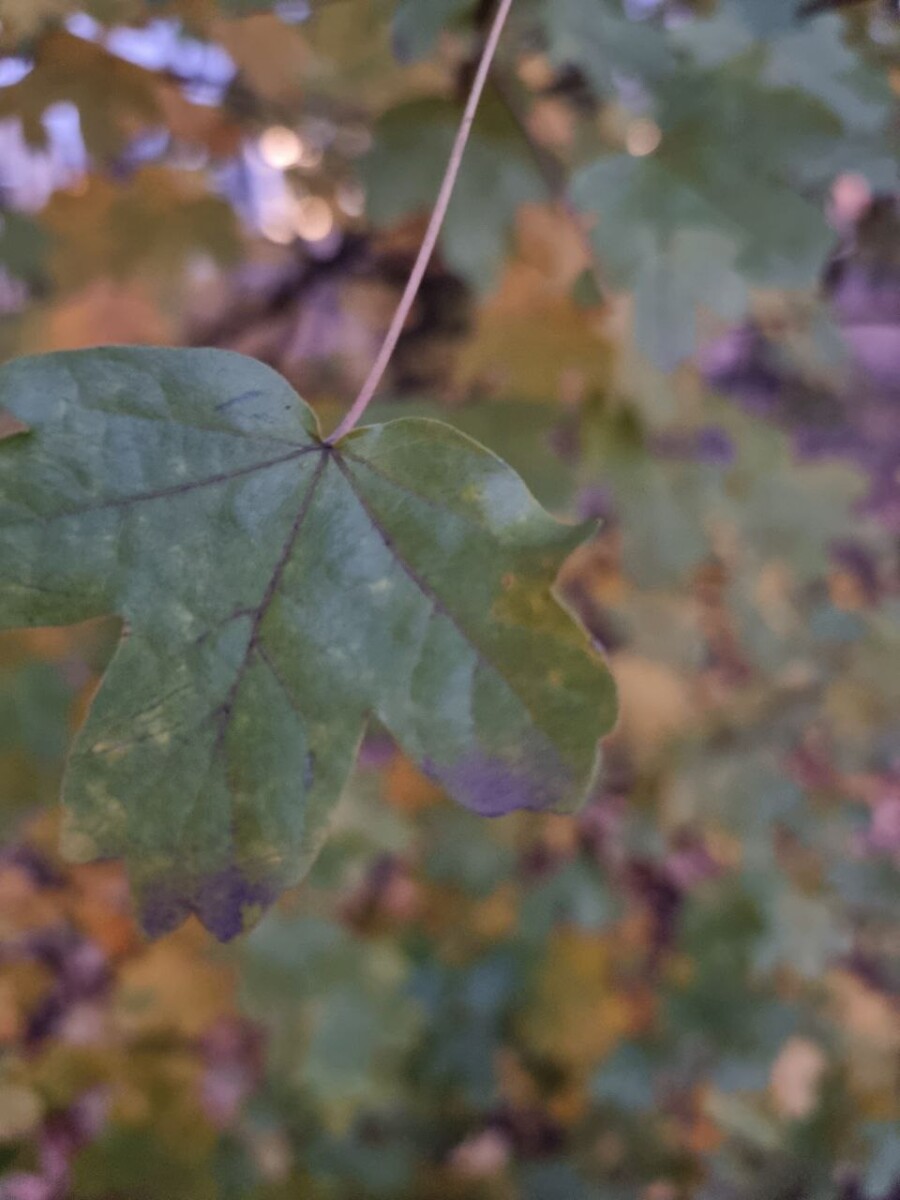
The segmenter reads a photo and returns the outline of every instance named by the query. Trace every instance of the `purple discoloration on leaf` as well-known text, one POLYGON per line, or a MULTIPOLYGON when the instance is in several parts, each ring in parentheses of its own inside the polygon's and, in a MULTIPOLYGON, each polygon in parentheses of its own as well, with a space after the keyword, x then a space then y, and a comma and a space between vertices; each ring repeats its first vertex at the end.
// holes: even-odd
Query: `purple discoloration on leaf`
POLYGON ((560 786, 548 786, 548 772, 537 764, 523 764, 515 766, 500 759, 485 756, 442 769, 440 774, 449 790, 468 808, 484 817, 500 817, 517 810, 541 811, 552 808, 560 786))
POLYGON ((189 907, 178 899, 173 891, 156 887, 151 893, 140 897, 138 901, 139 919, 141 927, 149 938, 154 939, 173 930, 183 920, 189 915, 189 907))
POLYGON ((168 884, 144 893, 140 901, 140 917, 142 926, 149 937, 155 938, 174 929, 193 913, 220 941, 228 942, 246 930, 261 911, 273 903, 280 889, 272 885, 247 879, 236 865, 232 865, 196 883, 192 890, 173 880, 168 884))

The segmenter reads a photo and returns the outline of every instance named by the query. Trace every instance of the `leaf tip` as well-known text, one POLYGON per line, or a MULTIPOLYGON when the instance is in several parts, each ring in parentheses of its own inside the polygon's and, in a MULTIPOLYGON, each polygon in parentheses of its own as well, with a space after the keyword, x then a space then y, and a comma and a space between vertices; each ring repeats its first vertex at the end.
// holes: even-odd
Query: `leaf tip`
POLYGON ((171 878, 156 879, 139 890, 137 900, 141 926, 149 938, 154 939, 172 931, 192 914, 221 942, 226 943, 253 928, 278 896, 278 889, 268 882, 246 878, 237 865, 232 864, 192 884, 184 885, 171 878))
POLYGON ((561 762, 549 762, 549 755, 532 752, 527 762, 510 762, 498 756, 476 755, 439 770, 430 763, 426 772, 440 779, 451 795, 466 807, 483 817, 494 818, 505 816, 516 811, 576 811, 581 802, 580 794, 577 803, 572 800, 572 780, 561 762))

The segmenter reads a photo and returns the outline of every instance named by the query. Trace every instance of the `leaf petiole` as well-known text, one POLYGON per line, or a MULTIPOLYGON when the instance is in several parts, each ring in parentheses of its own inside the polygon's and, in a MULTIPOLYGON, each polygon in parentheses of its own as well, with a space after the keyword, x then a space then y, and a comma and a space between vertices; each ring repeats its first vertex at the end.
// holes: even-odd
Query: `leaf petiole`
POLYGON ((332 445, 354 429, 367 409, 379 387, 402 333, 432 257, 455 188, 465 151, 486 83, 513 0, 500 0, 487 38, 431 218, 411 274, 380 351, 359 394, 338 428, 326 440, 326 444, 332 445))

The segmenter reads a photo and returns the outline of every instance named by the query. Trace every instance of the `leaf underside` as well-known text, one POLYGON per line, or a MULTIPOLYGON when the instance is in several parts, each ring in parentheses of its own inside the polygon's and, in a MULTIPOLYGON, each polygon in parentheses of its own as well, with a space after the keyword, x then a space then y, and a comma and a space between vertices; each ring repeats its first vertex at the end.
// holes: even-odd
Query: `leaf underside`
POLYGON ((253 360, 220 351, 117 348, 22 359, 0 370, 0 404, 16 425, 0 446, 0 628, 63 624, 115 613, 126 630, 71 753, 64 786, 64 850, 77 861, 120 855, 127 860, 143 925, 151 936, 170 930, 193 911, 222 940, 252 925, 284 888, 298 882, 316 855, 369 717, 375 715, 423 770, 461 803, 488 817, 519 809, 573 810, 585 795, 595 770, 598 739, 612 724, 615 704, 609 673, 551 591, 559 566, 587 530, 558 524, 539 506, 513 471, 477 443, 437 422, 412 418, 355 431, 334 447, 322 443, 314 415, 280 376, 253 360))

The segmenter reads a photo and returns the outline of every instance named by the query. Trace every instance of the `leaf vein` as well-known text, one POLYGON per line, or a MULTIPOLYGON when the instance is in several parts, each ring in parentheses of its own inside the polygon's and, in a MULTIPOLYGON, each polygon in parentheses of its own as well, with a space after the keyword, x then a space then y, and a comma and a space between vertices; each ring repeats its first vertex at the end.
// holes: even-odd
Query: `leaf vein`
MULTIPOLYGON (((342 449, 341 456, 366 468, 376 476, 411 498, 417 500, 426 506, 446 515, 448 508, 439 501, 424 495, 396 478, 367 459, 346 450, 342 449)), ((454 509, 453 516, 483 531, 487 528, 483 522, 467 514, 459 512, 454 509)))
POLYGON ((36 515, 3 523, 8 528, 33 522, 50 523, 54 521, 87 515, 91 513, 130 507, 144 502, 150 502, 190 493, 194 491, 251 475, 300 458, 307 454, 322 449, 316 445, 302 448, 276 458, 218 474, 204 479, 191 481, 130 496, 117 498, 41 516, 36 515))
POLYGON ((261 649, 259 640, 261 628, 275 598, 294 549, 302 531, 328 460, 329 454, 324 448, 317 447, 322 456, 289 531, 259 604, 255 610, 251 610, 253 619, 246 648, 237 669, 234 681, 227 695, 215 714, 219 722, 219 728, 214 749, 216 753, 220 751, 229 728, 238 691, 254 654, 261 649))
POLYGON ((399 550, 394 539, 362 493, 340 453, 335 453, 334 458, 336 464, 375 530, 398 565, 432 606, 433 610, 450 622, 464 642, 470 646, 480 664, 490 669, 520 703, 538 730, 542 728, 541 722, 530 706, 500 668, 466 628, 458 617, 446 605, 439 595, 399 550))

